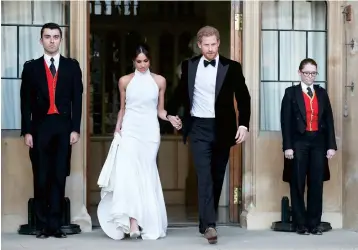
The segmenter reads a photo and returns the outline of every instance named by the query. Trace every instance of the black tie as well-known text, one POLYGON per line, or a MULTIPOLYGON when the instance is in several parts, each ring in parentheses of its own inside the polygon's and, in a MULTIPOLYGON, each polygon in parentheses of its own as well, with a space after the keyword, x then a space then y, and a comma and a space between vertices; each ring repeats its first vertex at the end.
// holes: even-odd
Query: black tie
POLYGON ((54 77, 56 73, 56 69, 54 63, 54 58, 52 58, 50 59, 51 63, 51 64, 49 68, 51 72, 51 73, 54 77))
POLYGON ((310 87, 307 87, 307 94, 312 98, 313 97, 313 93, 310 87))
POLYGON ((210 63, 214 68, 216 64, 216 60, 209 61, 205 60, 204 61, 204 66, 207 67, 210 63))

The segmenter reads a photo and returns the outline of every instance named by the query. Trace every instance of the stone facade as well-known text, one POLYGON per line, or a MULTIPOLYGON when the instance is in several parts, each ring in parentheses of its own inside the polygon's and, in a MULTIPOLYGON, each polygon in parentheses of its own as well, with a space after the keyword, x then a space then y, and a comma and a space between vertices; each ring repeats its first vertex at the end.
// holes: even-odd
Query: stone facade
MULTIPOLYGON (((328 1, 328 58, 328 90, 334 113, 338 150, 334 159, 330 161, 331 180, 324 185, 324 209, 323 220, 331 223, 334 228, 347 228, 354 229, 358 228, 358 202, 355 197, 358 189, 358 156, 356 148, 358 141, 358 102, 357 87, 352 91, 344 86, 353 83, 357 84, 358 80, 357 68, 358 62, 357 44, 353 50, 345 44, 354 39, 358 42, 358 2, 352 1, 328 1), (345 17, 342 13, 345 5, 351 5, 352 15, 351 21, 344 22, 345 17)), ((243 211, 241 215, 241 224, 249 229, 268 229, 272 222, 280 219, 280 201, 283 196, 289 194, 288 184, 281 181, 283 158, 281 147, 281 134, 276 132, 259 131, 260 42, 260 1, 245 1, 243 13, 243 63, 244 73, 252 98, 252 116, 249 140, 245 144, 243 152, 243 211)), ((27 200, 33 195, 31 166, 28 157, 28 151, 18 133, 2 135, 1 143, 2 163, 2 232, 15 232, 20 224, 27 223, 27 200)), ((82 136, 80 142, 73 147, 72 172, 67 181, 66 194, 71 200, 72 221, 80 225, 84 232, 91 231, 91 220, 86 209, 87 191, 86 181, 87 175, 87 131, 86 127, 87 121, 83 117, 81 131, 82 136)), ((71 1, 70 35, 71 41, 71 56, 76 58, 80 63, 83 73, 83 82, 87 84, 88 78, 87 38, 89 21, 86 1, 71 1)), ((83 98, 83 114, 87 112, 87 89, 85 86, 83 98)))

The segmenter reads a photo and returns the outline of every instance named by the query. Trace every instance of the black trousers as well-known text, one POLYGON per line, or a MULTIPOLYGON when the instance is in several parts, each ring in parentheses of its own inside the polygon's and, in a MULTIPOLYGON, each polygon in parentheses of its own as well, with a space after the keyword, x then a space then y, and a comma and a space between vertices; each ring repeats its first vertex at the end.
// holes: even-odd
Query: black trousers
POLYGON ((216 218, 223 182, 225 176, 226 166, 229 158, 230 146, 224 146, 218 143, 215 137, 215 119, 211 118, 193 118, 191 130, 189 136, 193 158, 197 176, 198 186, 199 220, 200 221, 199 228, 200 233, 204 233, 207 228, 216 226, 216 218))
POLYGON ((294 223, 298 226, 304 226, 311 228, 318 226, 321 222, 322 210, 323 184, 326 150, 323 134, 316 132, 307 132, 294 143, 294 161, 291 181, 290 186, 291 201, 294 223), (307 211, 305 207, 304 197, 306 178, 307 176, 307 211))
POLYGON ((62 224, 62 216, 63 200, 65 193, 65 184, 69 166, 70 128, 70 121, 66 118, 59 115, 48 115, 39 126, 33 136, 34 146, 30 151, 30 156, 33 168, 34 194, 35 211, 38 230, 45 229, 51 232, 61 228, 62 224))

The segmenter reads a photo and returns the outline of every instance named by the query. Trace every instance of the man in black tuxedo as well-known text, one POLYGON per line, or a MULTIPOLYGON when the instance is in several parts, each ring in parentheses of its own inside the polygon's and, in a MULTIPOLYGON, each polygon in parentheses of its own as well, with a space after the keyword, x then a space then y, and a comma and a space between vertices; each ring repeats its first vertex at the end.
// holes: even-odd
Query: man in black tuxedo
POLYGON ((187 60, 182 63, 182 72, 181 79, 174 96, 168 105, 168 118, 175 128, 181 129, 181 120, 176 116, 179 106, 184 105, 183 139, 185 144, 187 136, 189 136, 198 182, 199 216, 200 221, 199 230, 208 240, 211 245, 217 242, 216 221, 216 216, 226 168, 229 157, 230 147, 244 141, 248 133, 250 117, 250 95, 247 87, 240 63, 228 59, 218 54, 218 50, 220 43, 220 34, 214 27, 206 26, 199 30, 197 35, 198 45, 201 50, 202 55, 187 60), (236 116, 234 104, 234 95, 236 100, 239 113, 239 117, 236 116))
POLYGON ((319 86, 313 84, 317 74, 317 63, 312 59, 308 58, 303 60, 300 64, 298 72, 301 78, 301 82, 299 85, 288 87, 285 92, 282 102, 281 111, 281 126, 283 141, 283 149, 285 157, 285 164, 283 176, 283 180, 290 183, 291 204, 293 215, 293 220, 296 226, 296 233, 307 235, 309 234, 322 235, 322 230, 320 227, 322 212, 323 182, 329 179, 328 159, 333 157, 337 148, 335 136, 333 116, 329 98, 326 90, 319 86), (304 197, 306 175, 308 188, 307 199, 307 213, 305 208, 304 197))
POLYGON ((62 223, 62 206, 65 193, 65 186, 66 178, 69 174, 69 163, 71 148, 79 139, 82 108, 82 96, 83 90, 81 69, 78 62, 74 59, 64 57, 58 52, 62 38, 62 31, 58 24, 48 23, 42 26, 40 41, 44 49, 44 55, 38 59, 25 62, 22 74, 22 80, 20 93, 21 101, 21 135, 24 136, 25 144, 30 147, 30 156, 33 167, 35 211, 38 231, 37 238, 53 235, 59 239, 67 236, 61 229, 62 223))

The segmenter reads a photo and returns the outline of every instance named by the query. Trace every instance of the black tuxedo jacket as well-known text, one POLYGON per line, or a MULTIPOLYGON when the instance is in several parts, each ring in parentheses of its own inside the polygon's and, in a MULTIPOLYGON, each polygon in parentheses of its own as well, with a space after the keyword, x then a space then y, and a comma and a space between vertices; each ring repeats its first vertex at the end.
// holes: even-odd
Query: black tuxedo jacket
MULTIPOLYGON (((240 63, 226 58, 222 56, 219 56, 218 65, 218 69, 216 81, 215 102, 216 137, 219 143, 231 145, 235 145, 235 137, 238 126, 245 126, 249 129, 250 116, 251 112, 250 105, 251 98, 247 87, 245 81, 240 63), (237 107, 239 112, 238 123, 235 111, 234 102, 234 96, 237 103, 237 107)), ((183 139, 185 143, 191 128, 191 118, 190 111, 192 107, 194 87, 197 69, 201 56, 197 56, 187 60, 182 63, 182 72, 181 79, 175 91, 173 98, 169 101, 167 110, 169 115, 176 115, 180 106, 184 106, 183 129, 183 139)))
MULTIPOLYGON (((22 74, 22 80, 20 92, 21 104, 21 135, 36 133, 39 124, 47 114, 49 107, 49 94, 44 61, 44 57, 43 56, 37 59, 25 62, 22 74)), ((60 115, 66 117, 71 120, 71 132, 74 131, 80 134, 80 128, 82 109, 82 95, 83 91, 82 76, 81 70, 79 64, 75 59, 67 58, 60 56, 58 71, 58 76, 56 86, 55 99, 55 103, 60 115)))
MULTIPOLYGON (((306 130, 306 110, 301 85, 299 85, 288 87, 285 92, 281 105, 281 127, 283 143, 283 151, 290 149, 294 149, 294 145, 297 140, 306 130)), ((327 150, 332 149, 337 150, 335 135, 333 113, 328 95, 325 89, 317 85, 313 86, 318 102, 318 124, 319 132, 324 134, 325 139, 323 143, 327 150)), ((291 165, 293 161, 285 159, 285 163, 283 175, 283 180, 289 182, 291 174, 291 165)), ((330 176, 328 164, 328 160, 327 159, 324 177, 324 181, 329 180, 330 176)))

